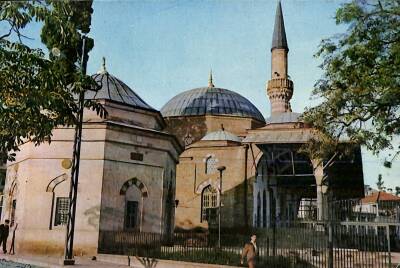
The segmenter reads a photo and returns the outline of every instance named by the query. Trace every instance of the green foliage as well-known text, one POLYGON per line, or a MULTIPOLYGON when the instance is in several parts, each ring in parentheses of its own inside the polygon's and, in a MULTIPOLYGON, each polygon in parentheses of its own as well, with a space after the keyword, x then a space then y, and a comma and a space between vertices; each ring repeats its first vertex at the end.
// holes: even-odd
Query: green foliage
POLYGON ((395 189, 395 195, 398 196, 400 195, 400 187, 398 186, 396 186, 395 189))
MULTIPOLYGON (((50 51, 54 48, 58 48, 61 53, 61 57, 50 55, 50 57, 59 70, 66 75, 65 79, 68 84, 73 83, 76 79, 76 68, 75 63, 80 63, 82 56, 82 35, 89 33, 90 29, 92 9, 92 1, 69 1, 47 0, 47 3, 51 4, 52 9, 49 9, 44 21, 44 25, 42 29, 41 36, 42 41, 50 51)), ((85 46, 86 58, 88 52, 93 48, 94 44, 93 39, 87 37, 85 46)))
POLYGON ((318 154, 323 155, 325 148, 334 148, 342 137, 352 144, 360 144, 375 152, 388 148, 392 148, 392 138, 400 134, 400 1, 388 0, 380 1, 353 1, 342 6, 336 13, 336 23, 349 25, 347 32, 338 36, 322 41, 320 48, 316 56, 324 59, 321 66, 325 75, 315 84, 313 95, 321 99, 322 103, 312 108, 308 108, 304 115, 304 120, 314 126, 321 138, 317 138, 313 145, 318 154))
POLYGON ((379 174, 378 177, 378 179, 376 183, 378 190, 381 191, 385 189, 384 184, 384 182, 381 174, 379 174))
MULTIPOLYGON (((14 154, 9 152, 17 151, 20 145, 27 141, 31 141, 37 145, 45 141, 50 141, 52 130, 56 127, 62 125, 72 125, 76 123, 76 113, 79 109, 75 97, 83 90, 97 86, 91 77, 82 74, 80 67, 81 63, 83 35, 87 34, 90 30, 92 7, 92 1, 48 1, 6 1, 0 3, 0 24, 9 26, 5 33, 0 33, 0 88, 0 159, 13 159, 14 154), (51 54, 49 59, 41 49, 28 47, 23 41, 26 37, 21 33, 29 23, 36 22, 43 24, 41 36, 42 41, 50 51, 55 48, 59 50, 61 55, 57 56, 51 54)), ((101 105, 87 100, 84 106, 95 110, 102 116, 106 114, 101 105)), ((87 54, 93 47, 93 39, 87 38, 87 45, 84 53, 87 60, 87 54)))

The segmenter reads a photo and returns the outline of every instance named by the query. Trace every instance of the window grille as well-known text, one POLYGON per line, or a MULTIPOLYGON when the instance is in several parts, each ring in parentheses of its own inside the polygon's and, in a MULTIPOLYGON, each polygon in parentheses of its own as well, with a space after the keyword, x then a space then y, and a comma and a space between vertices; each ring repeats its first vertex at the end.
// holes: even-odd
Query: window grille
POLYGON ((217 200, 217 190, 209 185, 203 190, 202 195, 202 211, 201 220, 204 221, 209 221, 210 211, 218 207, 217 200))
POLYGON ((207 174, 211 174, 216 172, 217 170, 217 159, 211 156, 210 156, 206 159, 205 168, 205 173, 207 174))
POLYGON ((16 204, 17 200, 15 198, 12 202, 11 215, 10 224, 11 228, 13 226, 15 222, 15 218, 16 204))
POLYGON ((56 208, 54 225, 56 226, 61 225, 66 225, 68 221, 69 205, 69 198, 67 197, 57 197, 56 202, 56 208))

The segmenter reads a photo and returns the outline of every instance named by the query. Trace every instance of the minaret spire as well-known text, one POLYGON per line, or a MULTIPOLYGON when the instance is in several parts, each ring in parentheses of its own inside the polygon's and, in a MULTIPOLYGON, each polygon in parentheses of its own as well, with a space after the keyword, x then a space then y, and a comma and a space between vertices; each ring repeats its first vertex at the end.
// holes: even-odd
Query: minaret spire
POLYGON ((273 36, 271 50, 275 48, 286 49, 287 51, 289 50, 286 37, 283 14, 282 10, 281 1, 278 1, 275 17, 275 22, 273 36))
POLYGON ((210 69, 209 78, 208 83, 208 87, 212 87, 213 89, 214 85, 213 82, 212 69, 210 69))
POLYGON ((274 115, 282 113, 291 112, 290 100, 293 94, 293 82, 288 77, 288 52, 289 50, 287 42, 282 9, 281 2, 278 1, 275 18, 275 22, 271 50, 271 80, 268 81, 267 86, 267 94, 270 100, 271 106, 271 115, 274 115))

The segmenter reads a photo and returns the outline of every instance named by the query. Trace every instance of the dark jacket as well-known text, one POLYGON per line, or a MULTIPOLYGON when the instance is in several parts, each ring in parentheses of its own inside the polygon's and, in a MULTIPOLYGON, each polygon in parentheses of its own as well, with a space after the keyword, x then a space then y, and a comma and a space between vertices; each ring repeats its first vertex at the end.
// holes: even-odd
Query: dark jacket
POLYGON ((0 227, 0 238, 8 238, 9 234, 9 225, 1 224, 0 227))

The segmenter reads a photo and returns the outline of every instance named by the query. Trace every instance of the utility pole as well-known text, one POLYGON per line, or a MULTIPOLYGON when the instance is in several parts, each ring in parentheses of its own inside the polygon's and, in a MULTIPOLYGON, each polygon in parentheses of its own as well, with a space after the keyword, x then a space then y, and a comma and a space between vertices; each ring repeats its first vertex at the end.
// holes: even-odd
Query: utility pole
POLYGON ((223 171, 227 168, 225 166, 221 166, 216 169, 219 171, 220 175, 219 195, 219 203, 218 220, 218 246, 220 250, 221 248, 221 208, 222 190, 222 175, 223 171))
MULTIPOLYGON (((71 173, 71 177, 69 197, 69 209, 66 236, 64 256, 64 265, 75 265, 73 250, 75 223, 77 193, 79 174, 80 154, 81 150, 82 128, 83 121, 84 103, 84 95, 85 91, 82 87, 79 93, 78 110, 76 120, 74 143, 71 173)), ((86 36, 83 36, 82 40, 83 42, 82 47, 81 70, 82 76, 86 75, 87 61, 88 59, 86 55, 86 36)))

